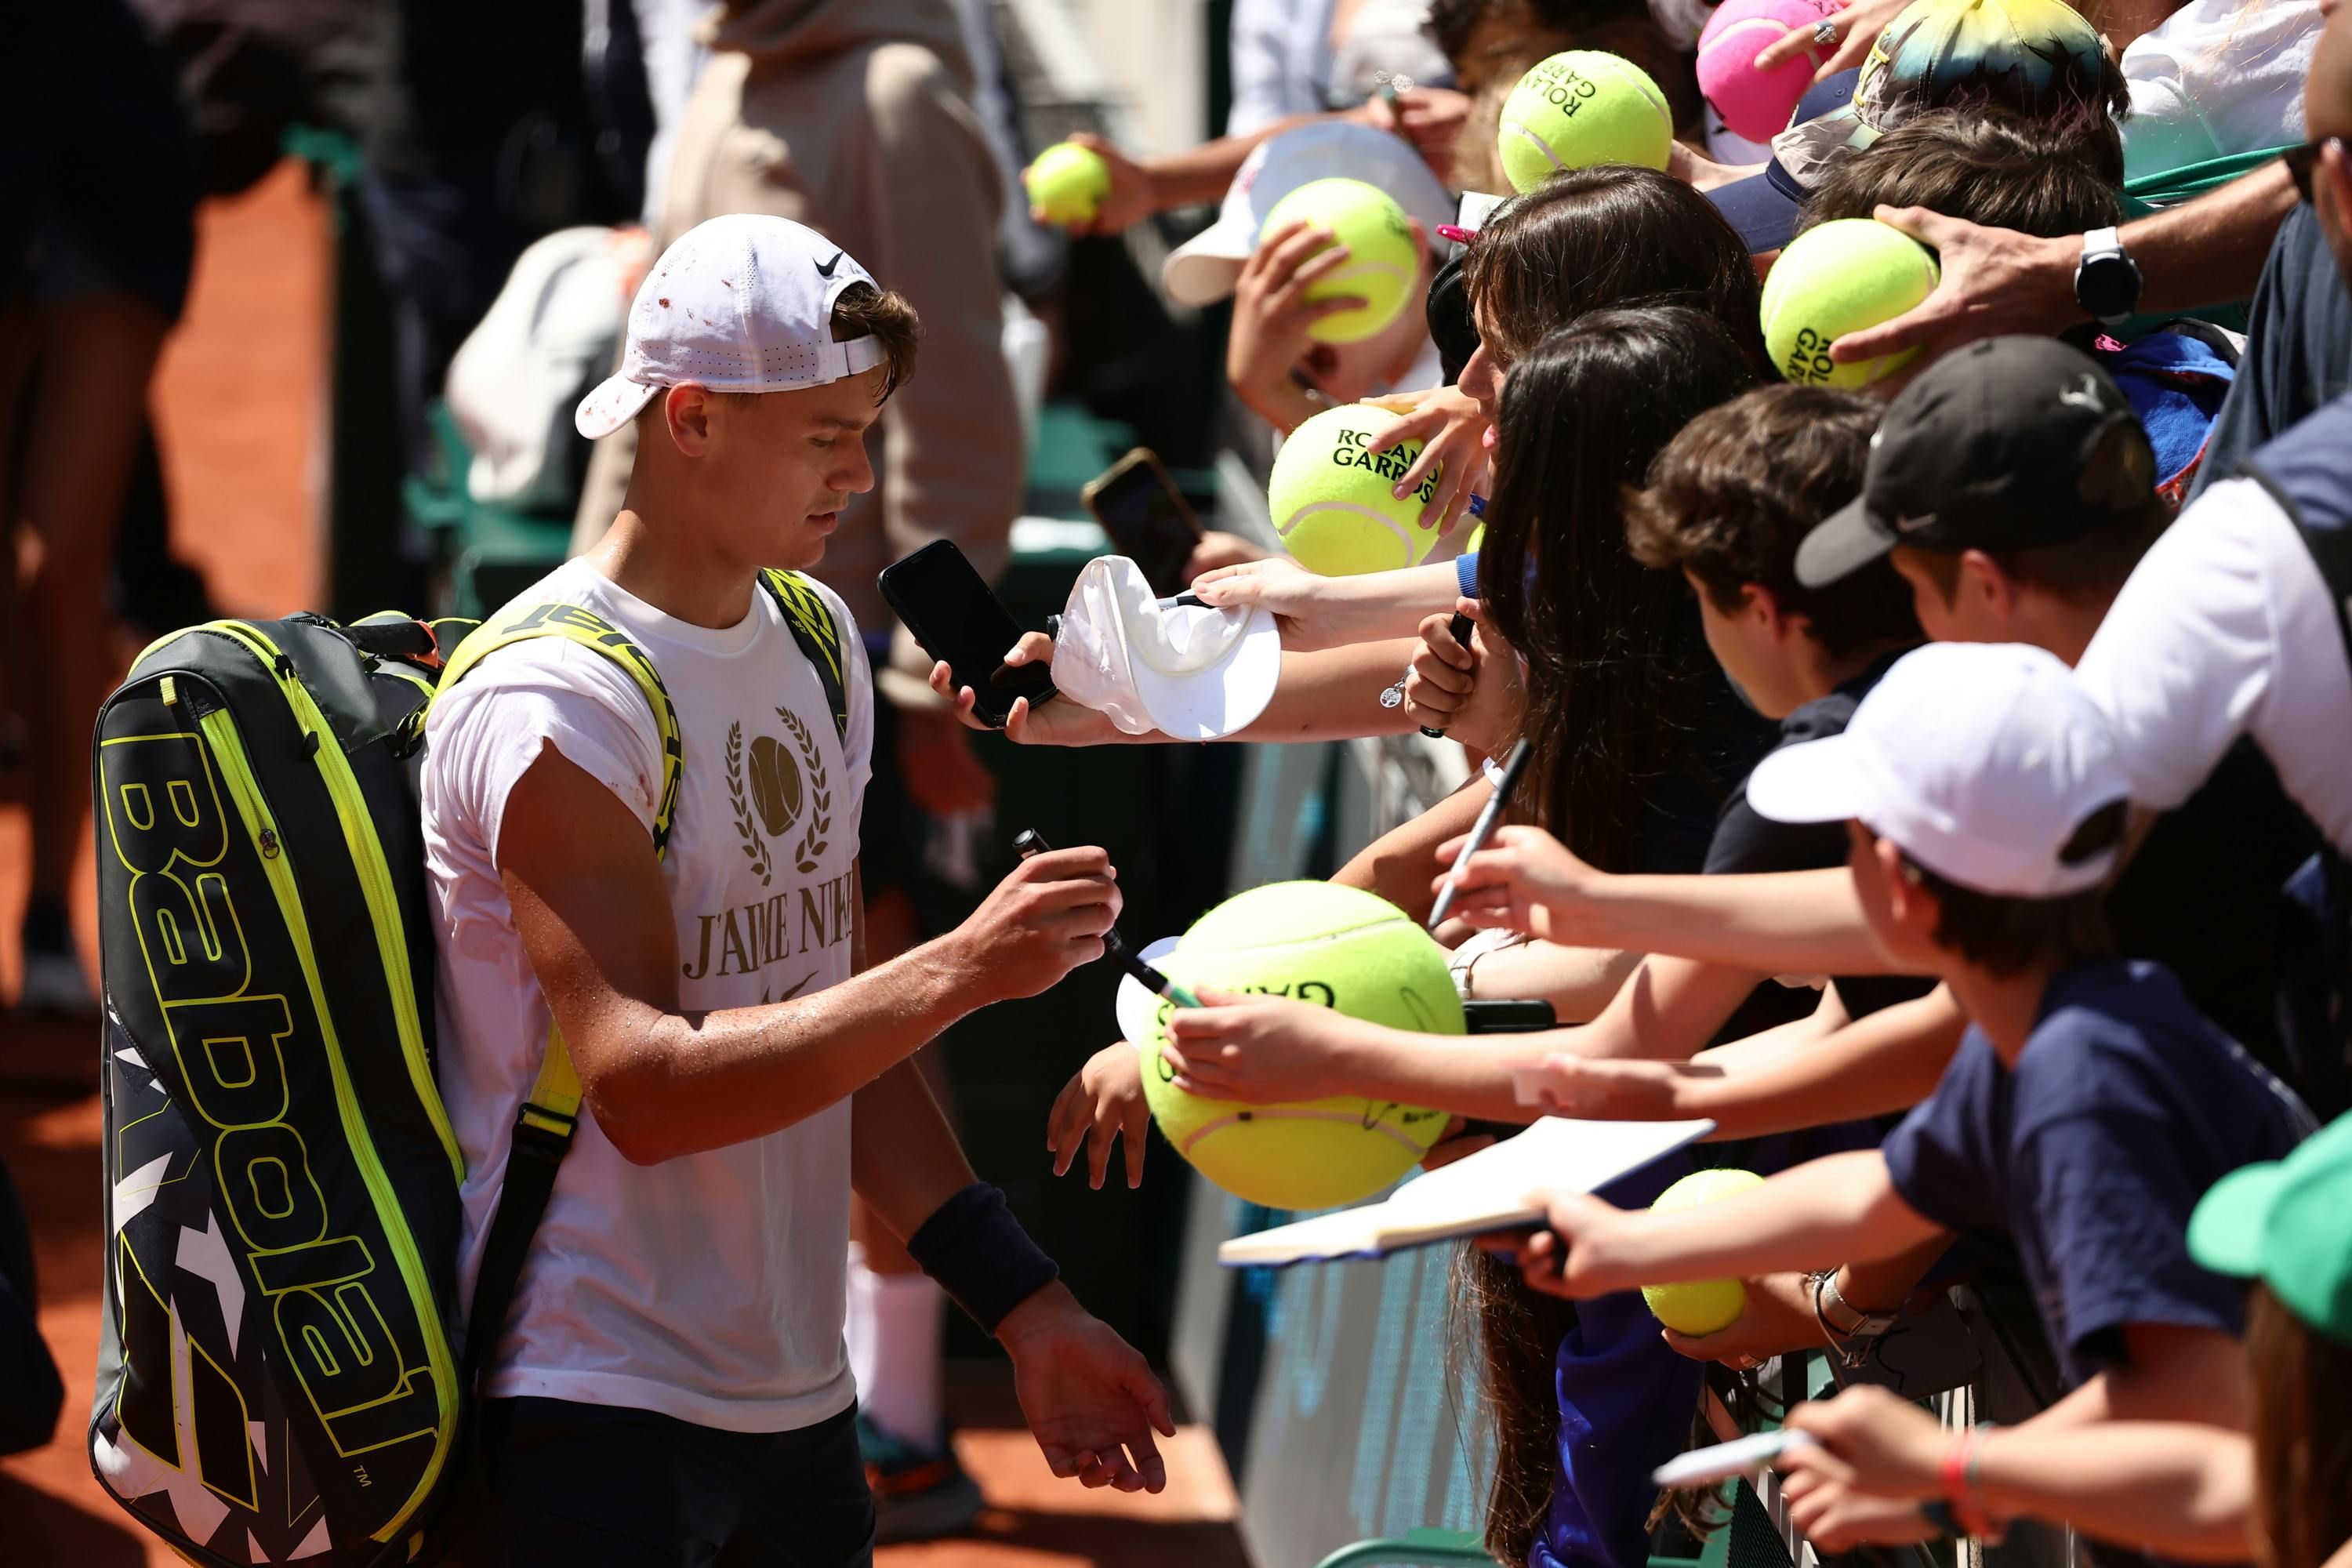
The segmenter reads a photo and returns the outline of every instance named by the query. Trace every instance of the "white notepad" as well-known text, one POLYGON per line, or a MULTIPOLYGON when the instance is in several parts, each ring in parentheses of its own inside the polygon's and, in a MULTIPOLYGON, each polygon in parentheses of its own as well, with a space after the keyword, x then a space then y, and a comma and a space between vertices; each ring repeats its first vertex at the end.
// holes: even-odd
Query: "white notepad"
POLYGON ((1715 1131, 1715 1122, 1704 1120, 1663 1122, 1585 1121, 1547 1117, 1510 1139, 1409 1182, 1387 1200, 1228 1240, 1219 1247, 1219 1262, 1226 1267, 1259 1267, 1384 1256, 1392 1251, 1538 1222, 1544 1212, 1528 1201, 1530 1194, 1546 1188, 1592 1192, 1715 1131))

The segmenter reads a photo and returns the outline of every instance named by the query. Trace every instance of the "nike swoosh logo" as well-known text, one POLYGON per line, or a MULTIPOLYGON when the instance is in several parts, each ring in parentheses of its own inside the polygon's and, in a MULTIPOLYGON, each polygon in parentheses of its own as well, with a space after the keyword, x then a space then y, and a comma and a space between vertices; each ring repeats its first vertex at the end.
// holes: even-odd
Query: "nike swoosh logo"
POLYGON ((835 268, 845 252, 837 250, 835 257, 824 262, 814 264, 820 276, 829 279, 833 277, 835 268))
MULTIPOLYGON (((794 998, 809 985, 817 977, 812 973, 773 999, 775 1003, 786 1002, 794 998)), ((763 994, 762 1005, 770 1005, 763 994)))

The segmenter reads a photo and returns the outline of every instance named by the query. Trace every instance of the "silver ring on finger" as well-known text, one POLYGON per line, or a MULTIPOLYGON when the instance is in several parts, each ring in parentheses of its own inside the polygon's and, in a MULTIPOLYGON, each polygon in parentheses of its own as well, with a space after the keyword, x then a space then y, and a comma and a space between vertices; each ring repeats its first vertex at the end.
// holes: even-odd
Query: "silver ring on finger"
POLYGON ((1812 41, 1819 46, 1831 46, 1839 42, 1839 31, 1835 18, 1824 18, 1815 25, 1812 35, 1812 41))

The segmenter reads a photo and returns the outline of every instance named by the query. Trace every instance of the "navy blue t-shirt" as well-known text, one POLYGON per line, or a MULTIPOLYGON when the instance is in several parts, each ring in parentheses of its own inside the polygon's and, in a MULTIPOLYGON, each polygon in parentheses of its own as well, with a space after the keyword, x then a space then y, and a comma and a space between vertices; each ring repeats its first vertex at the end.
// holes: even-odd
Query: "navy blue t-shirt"
POLYGON ((1971 1026, 1937 1089, 1885 1140, 1883 1150, 1895 1191, 1919 1215, 1967 1236, 2012 1239, 2070 1388, 2121 1360, 2124 1325, 2154 1322, 2241 1332, 2242 1284, 2208 1272, 2189 1258, 2185 1235, 2194 1205, 2220 1176, 2251 1162, 2279 1159, 2313 1129, 2312 1116, 2288 1090, 2195 1010, 2169 970, 2152 963, 2109 960, 2081 964, 2051 979, 2036 1025, 2012 1068, 2004 1066, 1984 1032, 1971 1026))
MULTIPOLYGON (((1744 779, 1722 805, 1703 868, 1710 875, 1787 872, 1840 867, 1847 862, 1849 844, 1845 823, 1787 824, 1765 818, 1747 803, 1744 779)), ((1887 654, 1822 698, 1800 706, 1780 721, 1776 751, 1843 733, 1863 699, 1906 649, 1887 654)), ((1832 976, 1850 1016, 1857 1019, 1891 1005, 1926 994, 1936 983, 1910 975, 1832 976)))

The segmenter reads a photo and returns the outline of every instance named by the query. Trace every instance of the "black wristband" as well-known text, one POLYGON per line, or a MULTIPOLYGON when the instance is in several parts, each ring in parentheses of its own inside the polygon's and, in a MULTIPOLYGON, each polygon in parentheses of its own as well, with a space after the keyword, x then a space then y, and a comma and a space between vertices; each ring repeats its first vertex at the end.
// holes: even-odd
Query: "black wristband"
POLYGON ((1057 1265, 1041 1250, 1011 1213, 1002 1190, 988 1183, 975 1183, 953 1194, 907 1241, 908 1255, 982 1330, 992 1334, 1010 1310, 1059 1276, 1057 1265))

